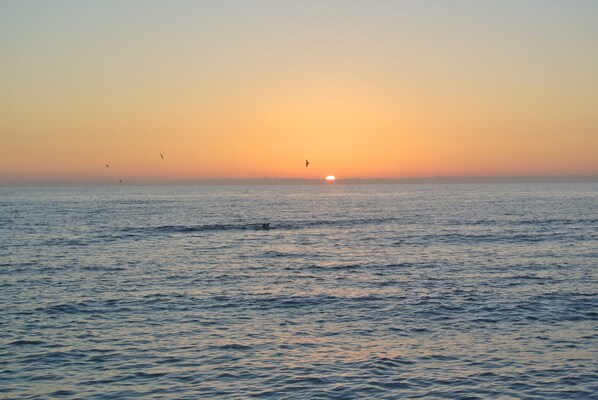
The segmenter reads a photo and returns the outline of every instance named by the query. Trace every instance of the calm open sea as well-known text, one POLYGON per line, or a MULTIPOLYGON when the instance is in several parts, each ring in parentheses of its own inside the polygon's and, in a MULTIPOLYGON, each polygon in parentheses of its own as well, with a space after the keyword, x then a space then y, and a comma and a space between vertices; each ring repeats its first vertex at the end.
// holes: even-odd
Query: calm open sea
POLYGON ((0 188, 0 398, 122 398, 223 399, 508 398, 535 399, 598 398, 598 184, 324 185, 305 186, 0 188), (260 229, 264 222, 271 222, 271 230, 260 229))

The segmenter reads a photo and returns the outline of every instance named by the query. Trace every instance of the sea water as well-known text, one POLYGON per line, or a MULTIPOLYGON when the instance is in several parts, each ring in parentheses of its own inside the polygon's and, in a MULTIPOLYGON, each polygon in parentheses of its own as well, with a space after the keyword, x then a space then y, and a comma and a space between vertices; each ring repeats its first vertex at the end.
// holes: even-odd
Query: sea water
POLYGON ((341 185, 333 184, 288 186, 209 186, 25 188, 0 188, 0 398, 40 398, 281 399, 518 398, 522 399, 598 397, 598 184, 341 185))

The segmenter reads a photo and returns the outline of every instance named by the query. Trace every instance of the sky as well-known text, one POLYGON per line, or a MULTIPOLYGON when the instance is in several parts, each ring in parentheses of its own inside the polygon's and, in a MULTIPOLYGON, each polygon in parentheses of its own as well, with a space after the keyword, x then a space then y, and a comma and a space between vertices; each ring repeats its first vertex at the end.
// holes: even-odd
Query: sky
POLYGON ((56 1, 0 0, 0 182, 52 181, 179 180, 234 178, 322 178, 330 174, 342 178, 391 178, 453 176, 598 175, 598 2, 577 0, 365 1, 346 0, 198 1, 56 1))

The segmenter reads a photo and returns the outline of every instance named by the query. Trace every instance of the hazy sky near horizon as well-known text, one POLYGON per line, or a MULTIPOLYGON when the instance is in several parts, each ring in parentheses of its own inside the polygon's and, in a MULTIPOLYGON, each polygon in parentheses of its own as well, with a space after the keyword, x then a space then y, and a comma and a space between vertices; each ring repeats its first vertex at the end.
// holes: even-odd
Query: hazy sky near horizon
POLYGON ((509 1, 226 1, 0 1, 0 181, 89 179, 93 180, 276 177, 319 178, 330 174, 348 178, 495 175, 598 174, 598 2, 533 0, 509 1))

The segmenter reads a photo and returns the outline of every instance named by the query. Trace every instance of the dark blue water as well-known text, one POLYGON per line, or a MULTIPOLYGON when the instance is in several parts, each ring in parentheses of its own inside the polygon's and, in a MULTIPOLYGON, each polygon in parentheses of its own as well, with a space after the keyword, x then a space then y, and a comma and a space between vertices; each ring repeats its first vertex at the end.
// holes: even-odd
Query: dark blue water
POLYGON ((460 398, 585 399, 598 398, 598 184, 480 185, 331 185, 315 186, 46 188, 0 188, 0 398, 76 398, 269 399, 460 398), (271 230, 260 229, 263 222, 271 222, 271 230))

